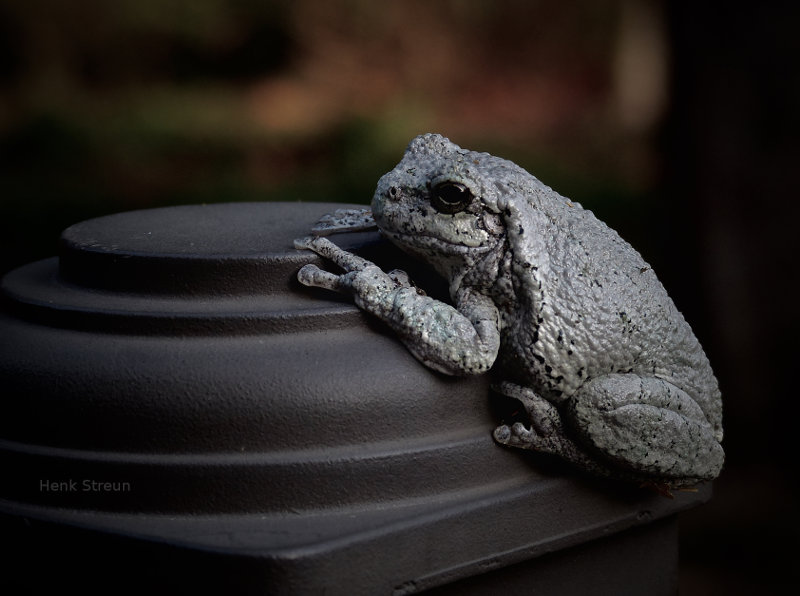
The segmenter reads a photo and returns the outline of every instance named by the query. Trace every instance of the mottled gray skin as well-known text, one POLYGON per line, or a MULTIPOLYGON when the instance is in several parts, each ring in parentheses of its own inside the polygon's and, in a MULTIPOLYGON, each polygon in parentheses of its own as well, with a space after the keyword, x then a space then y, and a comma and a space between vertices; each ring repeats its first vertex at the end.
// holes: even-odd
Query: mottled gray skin
POLYGON ((399 272, 388 273, 318 237, 297 242, 333 260, 347 271, 339 276, 308 265, 297 275, 302 283, 350 292, 358 306, 387 322, 421 363, 451 375, 479 374, 492 369, 498 381, 496 391, 520 401, 530 417, 530 428, 520 423, 499 426, 493 435, 499 443, 558 455, 586 470, 599 475, 678 487, 717 477, 723 465, 721 403, 717 382, 702 348, 647 263, 628 243, 578 203, 571 202, 510 161, 462 149, 442 136, 429 134, 414 138, 400 163, 379 180, 372 204, 373 217, 382 234, 407 252, 433 266, 449 283, 453 306, 423 295, 399 272))

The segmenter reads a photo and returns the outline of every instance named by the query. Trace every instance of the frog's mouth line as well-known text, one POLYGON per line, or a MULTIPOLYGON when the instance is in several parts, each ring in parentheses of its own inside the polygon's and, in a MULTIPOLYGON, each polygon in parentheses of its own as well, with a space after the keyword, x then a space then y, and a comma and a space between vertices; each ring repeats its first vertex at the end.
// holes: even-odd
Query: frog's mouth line
POLYGON ((438 253, 449 255, 482 254, 491 251, 491 246, 470 246, 462 244, 457 244, 429 234, 408 234, 383 230, 381 231, 391 240, 397 244, 420 250, 434 250, 438 253))

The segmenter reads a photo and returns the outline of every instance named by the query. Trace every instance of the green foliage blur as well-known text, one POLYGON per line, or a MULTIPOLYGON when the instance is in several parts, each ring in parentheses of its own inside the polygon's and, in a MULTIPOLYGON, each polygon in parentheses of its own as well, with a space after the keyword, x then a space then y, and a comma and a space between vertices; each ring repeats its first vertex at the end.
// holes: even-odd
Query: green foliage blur
POLYGON ((0 0, 0 229, 3 247, 0 270, 55 254, 60 230, 82 219, 125 210, 176 204, 233 201, 321 201, 369 203, 377 178, 395 164, 411 137, 426 131, 441 132, 466 147, 493 152, 515 160, 561 192, 621 219, 637 217, 658 169, 651 146, 652 124, 627 126, 620 116, 620 58, 625 56, 626 14, 623 1, 556 3, 485 0, 463 2, 387 1, 171 0, 72 0, 0 0))

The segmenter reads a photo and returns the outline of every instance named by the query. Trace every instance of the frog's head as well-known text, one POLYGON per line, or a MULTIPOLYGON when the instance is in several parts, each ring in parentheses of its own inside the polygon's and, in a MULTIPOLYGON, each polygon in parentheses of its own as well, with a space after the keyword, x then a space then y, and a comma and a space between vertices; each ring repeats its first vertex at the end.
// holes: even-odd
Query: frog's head
POLYGON ((395 244, 435 266, 442 273, 455 267, 470 266, 487 253, 498 251, 506 235, 505 213, 510 187, 523 171, 513 163, 487 154, 464 150, 441 135, 427 134, 413 139, 399 164, 379 180, 372 204, 372 211, 379 229, 395 244))

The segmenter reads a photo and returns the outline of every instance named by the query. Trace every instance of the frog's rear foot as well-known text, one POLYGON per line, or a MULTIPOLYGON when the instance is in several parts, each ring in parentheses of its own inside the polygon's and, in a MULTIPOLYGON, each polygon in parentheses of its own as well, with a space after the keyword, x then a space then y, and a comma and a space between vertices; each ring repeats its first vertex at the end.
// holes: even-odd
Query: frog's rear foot
POLYGON ((521 422, 517 422, 510 426, 505 424, 497 427, 493 433, 494 439, 499 443, 509 446, 525 448, 536 442, 535 432, 527 428, 521 422))
POLYGON ((510 425, 500 425, 493 432, 494 439, 501 445, 528 450, 559 457, 568 462, 591 473, 606 475, 605 470, 564 433, 559 425, 555 431, 550 434, 540 434, 534 427, 529 428, 521 422, 516 422, 510 425))

